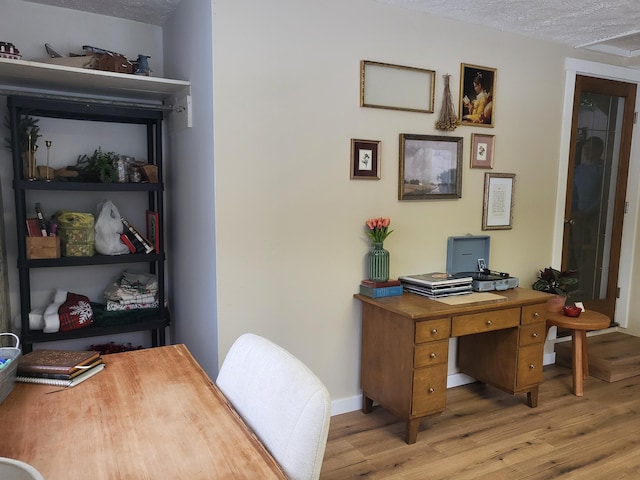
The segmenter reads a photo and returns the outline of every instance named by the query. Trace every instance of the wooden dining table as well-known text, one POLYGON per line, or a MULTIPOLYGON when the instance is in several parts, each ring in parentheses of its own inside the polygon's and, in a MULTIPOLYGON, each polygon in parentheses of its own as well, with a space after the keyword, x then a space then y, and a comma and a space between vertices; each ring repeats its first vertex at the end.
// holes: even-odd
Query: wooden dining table
POLYGON ((13 391, 0 406, 0 456, 14 458, 31 464, 48 480, 91 480, 232 479, 283 479, 287 478, 274 459, 195 360, 185 345, 180 344, 106 355, 103 356, 106 367, 102 372, 72 388, 65 389, 44 385, 17 383, 13 391))

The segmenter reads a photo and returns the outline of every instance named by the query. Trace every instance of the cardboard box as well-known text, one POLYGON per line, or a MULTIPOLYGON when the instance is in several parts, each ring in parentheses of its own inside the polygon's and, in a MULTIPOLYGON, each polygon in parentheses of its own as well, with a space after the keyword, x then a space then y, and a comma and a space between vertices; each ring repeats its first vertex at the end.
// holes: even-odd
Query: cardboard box
POLYGON ((60 258, 60 237, 26 237, 26 255, 27 259, 39 259, 60 258))
POLYGON ((58 65, 67 67, 71 67, 89 69, 97 69, 97 63, 96 58, 92 55, 87 55, 85 56, 63 57, 58 57, 50 58, 50 57, 38 59, 32 61, 43 63, 58 65))

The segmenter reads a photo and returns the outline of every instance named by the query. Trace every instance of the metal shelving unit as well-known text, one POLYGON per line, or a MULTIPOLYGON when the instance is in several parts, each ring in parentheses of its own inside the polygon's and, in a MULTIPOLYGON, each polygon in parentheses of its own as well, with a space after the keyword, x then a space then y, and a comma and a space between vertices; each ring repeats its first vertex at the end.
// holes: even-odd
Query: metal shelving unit
POLYGON ((160 231, 160 251, 149 254, 134 254, 113 256, 105 255, 96 255, 89 257, 65 257, 46 259, 28 259, 26 253, 26 197, 28 192, 73 192, 78 195, 89 192, 104 191, 116 195, 123 192, 141 192, 146 199, 141 208, 158 212, 161 229, 164 224, 164 190, 162 166, 163 141, 162 130, 164 110, 110 105, 99 102, 52 99, 19 95, 7 97, 7 104, 13 140, 16 145, 18 120, 24 116, 42 117, 146 125, 147 160, 157 166, 159 183, 91 183, 30 181, 24 178, 21 154, 17 148, 12 153, 14 176, 13 185, 15 198, 18 245, 18 260, 22 341, 24 352, 30 351, 35 343, 137 331, 151 331, 152 346, 165 344, 165 330, 170 321, 168 311, 161 306, 153 318, 135 319, 108 326, 93 325, 75 330, 55 333, 45 333, 29 329, 29 313, 32 309, 31 300, 31 270, 43 268, 69 268, 92 265, 109 265, 113 264, 146 263, 150 273, 156 274, 158 280, 159 304, 165 306, 165 259, 163 235, 160 231))

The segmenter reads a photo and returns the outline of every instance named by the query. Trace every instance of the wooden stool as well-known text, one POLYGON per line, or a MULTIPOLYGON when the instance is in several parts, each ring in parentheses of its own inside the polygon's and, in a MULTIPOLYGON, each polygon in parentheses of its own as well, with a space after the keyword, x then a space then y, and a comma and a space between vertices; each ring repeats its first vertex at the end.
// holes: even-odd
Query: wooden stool
POLYGON ((547 320, 546 322, 547 330, 552 326, 571 330, 572 342, 573 393, 577 396, 583 396, 583 380, 589 377, 586 331, 600 330, 610 326, 610 319, 606 315, 593 311, 585 311, 578 317, 572 317, 566 316, 561 312, 547 312, 547 320))

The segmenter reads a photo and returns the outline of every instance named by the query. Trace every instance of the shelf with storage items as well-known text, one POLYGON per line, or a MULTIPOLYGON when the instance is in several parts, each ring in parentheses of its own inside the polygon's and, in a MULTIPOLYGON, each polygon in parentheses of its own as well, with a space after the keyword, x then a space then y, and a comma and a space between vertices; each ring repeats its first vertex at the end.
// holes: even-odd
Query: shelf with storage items
POLYGON ((0 58, 0 89, 15 92, 42 92, 67 95, 85 95, 106 96, 145 102, 167 102, 178 96, 188 94, 190 90, 190 82, 186 81, 111 72, 50 64, 35 61, 15 60, 0 58))
MULTIPOLYGON (((163 138, 163 110, 113 105, 97 102, 50 99, 25 96, 8 96, 7 103, 13 145, 17 145, 17 128, 19 120, 27 116, 35 118, 89 122, 100 127, 107 123, 137 126, 143 131, 145 145, 140 147, 146 152, 146 161, 157 169, 158 183, 95 183, 91 182, 30 180, 25 178, 21 153, 17 147, 12 150, 12 158, 14 175, 13 184, 15 198, 18 256, 17 266, 19 275, 21 334, 25 352, 31 350, 34 343, 100 336, 150 330, 152 346, 166 344, 165 331, 170 321, 168 311, 165 307, 165 257, 162 231, 159 232, 159 251, 147 254, 139 253, 118 255, 62 256, 55 258, 28 258, 26 244, 27 233, 26 222, 34 202, 46 197, 48 206, 55 206, 57 201, 69 204, 91 202, 92 195, 109 195, 117 205, 119 199, 130 208, 140 212, 140 220, 145 211, 150 210, 158 213, 160 229, 163 225, 164 191, 162 170, 163 138), (111 280, 102 276, 108 267, 127 269, 129 265, 156 275, 158 284, 158 302, 161 307, 136 316, 129 311, 122 314, 123 320, 104 324, 95 324, 74 330, 52 333, 29 329, 29 314, 37 305, 33 305, 32 278, 38 272, 55 271, 61 278, 73 274, 68 269, 82 267, 84 275, 93 276, 94 289, 106 287, 111 280)), ((63 283, 49 285, 51 291, 65 287, 63 283)), ((133 223, 143 231, 141 220, 133 223)), ((104 138, 96 138, 95 145, 99 145, 104 138)), ((98 303, 102 303, 102 299, 92 298, 98 303)))

